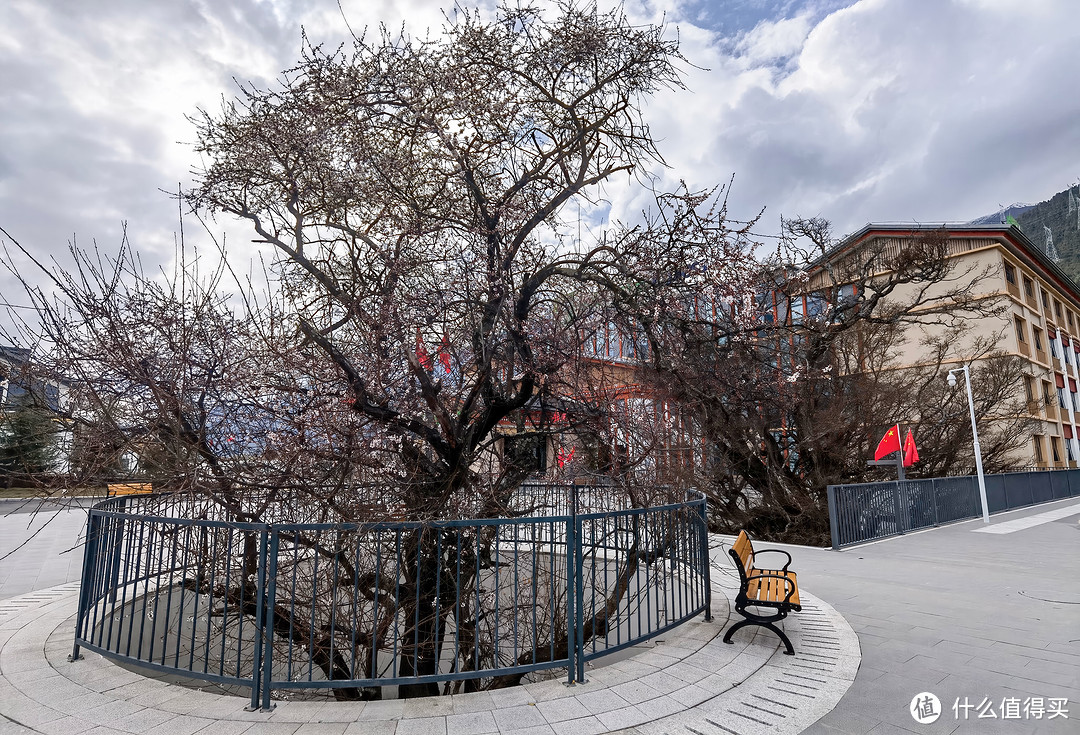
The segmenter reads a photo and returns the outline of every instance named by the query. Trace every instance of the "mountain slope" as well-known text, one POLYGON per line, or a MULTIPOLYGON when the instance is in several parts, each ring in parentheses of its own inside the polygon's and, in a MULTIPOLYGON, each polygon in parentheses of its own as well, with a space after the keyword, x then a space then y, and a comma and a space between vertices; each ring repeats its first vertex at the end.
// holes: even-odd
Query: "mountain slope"
POLYGON ((1041 246, 1046 250, 1047 240, 1046 230, 1048 229, 1053 243, 1053 248, 1059 257, 1058 266, 1076 282, 1080 282, 1080 186, 1073 186, 1015 216, 1021 230, 1035 243, 1041 246))
POLYGON ((1034 205, 1017 203, 996 212, 972 220, 970 224, 992 224, 1003 223, 1010 217, 1014 219, 1023 233, 1034 243, 1046 252, 1048 243, 1046 229, 1048 227, 1053 245, 1052 251, 1047 253, 1053 257, 1056 253, 1058 266, 1076 282, 1080 284, 1080 185, 1074 185, 1047 200, 1034 205))

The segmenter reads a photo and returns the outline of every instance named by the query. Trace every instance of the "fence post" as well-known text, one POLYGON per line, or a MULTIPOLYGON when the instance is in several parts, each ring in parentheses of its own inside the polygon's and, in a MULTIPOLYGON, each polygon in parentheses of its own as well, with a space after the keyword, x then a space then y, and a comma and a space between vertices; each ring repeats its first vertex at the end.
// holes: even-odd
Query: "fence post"
POLYGON ((574 512, 573 491, 571 491, 571 515, 567 520, 566 543, 566 555, 567 578, 566 582, 567 630, 568 679, 567 684, 571 687, 574 683, 577 669, 576 665, 577 627, 575 617, 577 608, 576 599, 576 573, 575 569, 577 540, 576 539, 576 516, 574 512))
POLYGON ((253 668, 250 706, 244 709, 248 711, 258 710, 261 697, 260 687, 262 683, 262 664, 264 629, 266 564, 267 560, 267 533, 265 527, 259 533, 259 553, 256 580, 256 612, 254 648, 253 653, 253 668))
POLYGON ((895 521, 897 532, 902 535, 904 532, 902 517, 901 496, 900 498, 901 491, 900 486, 901 484, 898 480, 894 485, 894 505, 895 521))
POLYGON ((827 485, 827 491, 828 511, 829 515, 832 546, 833 550, 838 550, 840 545, 839 534, 839 522, 836 493, 836 486, 832 485, 827 485))
POLYGON ((931 494, 933 518, 933 524, 936 528, 939 524, 939 520, 938 499, 936 491, 936 478, 931 478, 931 494))
POLYGON ((262 693, 262 711, 270 711, 275 707, 270 703, 271 690, 270 686, 272 679, 274 624, 276 593, 276 579, 280 541, 278 529, 271 527, 269 539, 270 546, 268 556, 267 589, 263 627, 264 653, 262 659, 263 676, 262 693))
POLYGON ((575 637, 577 670, 577 681, 585 684, 584 663, 584 604, 583 573, 583 550, 582 546, 583 526, 581 518, 576 516, 575 521, 576 528, 575 533, 576 542, 575 547, 575 604, 577 605, 575 637))
POLYGON ((701 496, 701 540, 704 565, 705 605, 705 621, 710 622, 714 619, 711 612, 711 559, 708 538, 707 496, 702 491, 701 496))
POLYGON ((99 518, 91 509, 87 522, 87 528, 82 569, 76 622, 75 639, 72 652, 68 660, 73 662, 81 659, 79 640, 85 633, 85 615, 89 604, 88 599, 91 593, 92 585, 93 570, 96 564, 99 518))

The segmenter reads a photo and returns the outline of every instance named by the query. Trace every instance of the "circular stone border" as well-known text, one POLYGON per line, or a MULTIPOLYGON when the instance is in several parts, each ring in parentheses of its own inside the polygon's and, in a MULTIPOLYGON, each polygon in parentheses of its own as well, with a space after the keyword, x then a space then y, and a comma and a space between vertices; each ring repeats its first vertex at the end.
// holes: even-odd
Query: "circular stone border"
POLYGON ((638 647, 628 659, 586 669, 588 682, 569 686, 556 679, 500 690, 421 699, 356 702, 282 701, 270 712, 245 712, 249 700, 143 677, 89 651, 80 662, 67 661, 73 642, 78 583, 71 583, 0 602, 0 725, 12 725, 16 732, 67 733, 140 733, 161 730, 184 735, 197 732, 240 734, 258 723, 278 723, 274 732, 329 735, 352 733, 371 735, 483 735, 490 733, 525 735, 587 735, 624 730, 645 735, 705 733, 799 733, 833 708, 851 685, 861 660, 858 639, 849 625, 832 607, 801 590, 804 611, 788 617, 783 626, 796 647, 796 656, 784 656, 775 635, 761 628, 747 627, 735 635, 733 646, 721 641, 735 592, 730 575, 717 573, 713 585, 714 621, 692 620, 638 647))

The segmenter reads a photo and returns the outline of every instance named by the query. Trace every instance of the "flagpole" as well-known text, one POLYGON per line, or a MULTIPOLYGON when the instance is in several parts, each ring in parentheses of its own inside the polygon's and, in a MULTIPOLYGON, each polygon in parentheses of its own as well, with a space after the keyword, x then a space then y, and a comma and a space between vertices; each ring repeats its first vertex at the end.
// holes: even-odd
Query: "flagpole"
POLYGON ((900 426, 898 422, 895 426, 897 434, 897 440, 901 447, 896 453, 896 459, 898 474, 898 479, 901 483, 906 480, 903 463, 903 451, 902 442, 900 439, 901 434, 899 426, 900 426))

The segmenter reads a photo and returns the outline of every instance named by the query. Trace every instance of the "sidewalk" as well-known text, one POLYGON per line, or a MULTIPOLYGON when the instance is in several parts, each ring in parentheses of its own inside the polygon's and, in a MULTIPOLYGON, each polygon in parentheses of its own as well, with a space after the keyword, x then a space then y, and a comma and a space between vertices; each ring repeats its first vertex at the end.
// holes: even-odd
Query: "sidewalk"
POLYGON ((805 732, 819 735, 838 733, 1080 733, 1080 503, 1074 498, 992 516, 989 529, 1012 528, 1008 533, 986 533, 981 519, 896 537, 838 552, 787 546, 794 556, 800 583, 834 606, 858 633, 863 659, 856 680, 836 708, 805 732), (1006 698, 1024 699, 1029 697, 1068 698, 1069 720, 1001 719, 1001 705, 1006 698), (907 711, 912 698, 925 690, 937 695, 945 711, 934 725, 918 725, 907 711), (989 699, 999 717, 978 719, 974 707, 964 721, 964 701, 976 706, 989 699), (959 721, 951 708, 959 700, 959 721))
POLYGON ((72 501, 79 504, 59 511, 55 505, 43 506, 41 513, 33 513, 40 506, 37 500, 0 499, 0 600, 6 599, 80 579, 82 559, 82 535, 85 529, 87 517, 86 507, 96 499, 88 498, 72 501))

